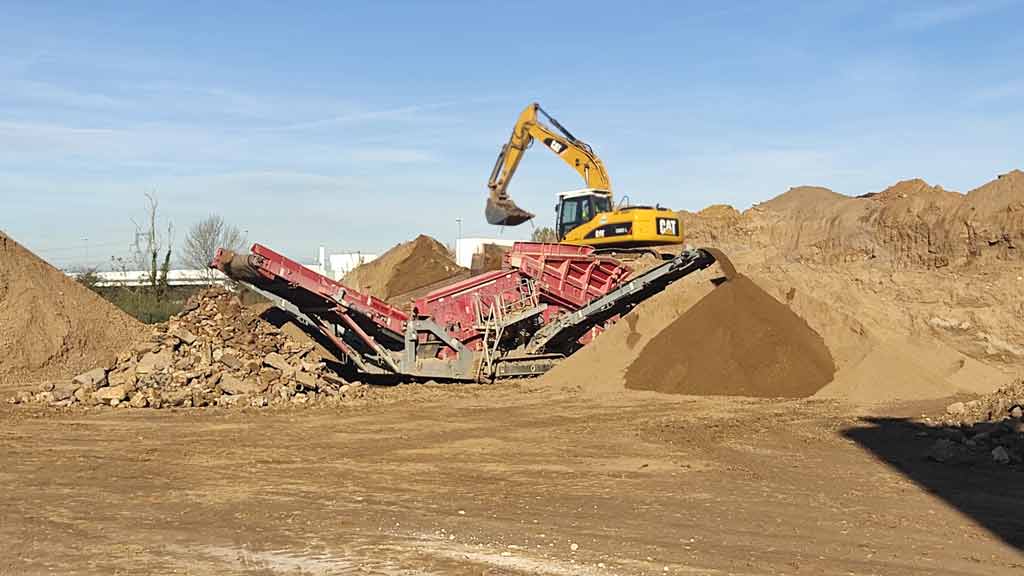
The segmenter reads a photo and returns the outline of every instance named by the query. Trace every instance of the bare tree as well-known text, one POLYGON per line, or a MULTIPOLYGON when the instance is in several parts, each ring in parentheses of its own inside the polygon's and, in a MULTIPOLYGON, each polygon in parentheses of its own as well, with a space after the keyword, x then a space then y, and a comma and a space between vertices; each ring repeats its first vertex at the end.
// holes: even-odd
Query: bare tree
POLYGON ((245 240, 244 236, 237 227, 226 223, 222 217, 216 214, 212 214, 191 226, 184 240, 182 262, 190 268, 207 270, 217 248, 223 247, 237 252, 244 248, 245 240))
POLYGON ((534 242, 557 243, 558 241, 557 235, 553 229, 549 227, 539 227, 532 230, 531 239, 534 242))
POLYGON ((155 195, 146 193, 147 205, 146 223, 140 224, 133 219, 136 230, 133 246, 133 259, 137 267, 147 271, 147 283, 154 292, 163 292, 166 288, 171 256, 171 247, 173 243, 173 224, 168 223, 166 234, 161 236, 157 228, 158 201, 155 195), (164 254, 161 262, 160 253, 164 254))

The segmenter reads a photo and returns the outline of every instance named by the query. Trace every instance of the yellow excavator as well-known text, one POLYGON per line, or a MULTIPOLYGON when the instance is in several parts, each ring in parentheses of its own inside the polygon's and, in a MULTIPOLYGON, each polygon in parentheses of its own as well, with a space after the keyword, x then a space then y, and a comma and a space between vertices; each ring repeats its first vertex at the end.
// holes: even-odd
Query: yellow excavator
POLYGON ((486 219, 491 225, 515 226, 532 219, 534 215, 516 205, 506 190, 526 150, 537 140, 579 173, 585 182, 585 189, 559 193, 556 209, 556 232, 559 242, 613 250, 682 244, 683 238, 678 216, 672 211, 658 206, 614 206, 610 180, 603 164, 589 145, 575 137, 536 103, 531 103, 520 115, 513 129, 510 140, 502 146, 488 183, 490 191, 485 210, 486 219))

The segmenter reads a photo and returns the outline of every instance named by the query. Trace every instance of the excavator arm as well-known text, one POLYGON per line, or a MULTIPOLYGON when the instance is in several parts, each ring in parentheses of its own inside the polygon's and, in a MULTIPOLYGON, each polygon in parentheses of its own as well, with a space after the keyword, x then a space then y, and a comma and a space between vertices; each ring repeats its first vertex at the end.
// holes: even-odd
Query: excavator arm
POLYGON ((536 103, 530 103, 519 116, 508 142, 504 144, 493 168, 488 184, 490 192, 485 210, 486 220, 493 225, 515 226, 533 218, 534 214, 518 207, 508 194, 507 187, 525 152, 535 140, 539 140, 566 163, 580 174, 589 188, 611 191, 609 177, 602 163, 589 145, 575 137, 536 103), (541 116, 549 123, 550 127, 541 121, 541 116))

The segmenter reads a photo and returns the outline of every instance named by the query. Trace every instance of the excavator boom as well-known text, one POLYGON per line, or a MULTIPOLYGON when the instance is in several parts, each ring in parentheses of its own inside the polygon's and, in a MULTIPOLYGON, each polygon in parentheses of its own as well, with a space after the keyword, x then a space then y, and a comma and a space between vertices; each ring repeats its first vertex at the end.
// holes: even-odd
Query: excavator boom
POLYGON ((611 191, 610 179, 601 161, 588 144, 575 137, 536 103, 531 103, 520 115, 514 127, 509 141, 503 146, 492 171, 488 184, 490 192, 485 210, 486 220, 493 225, 515 226, 534 218, 533 214, 517 206, 507 192, 507 187, 527 148, 536 140, 540 140, 544 145, 580 174, 589 188, 611 191), (541 121, 541 116, 547 123, 541 121))

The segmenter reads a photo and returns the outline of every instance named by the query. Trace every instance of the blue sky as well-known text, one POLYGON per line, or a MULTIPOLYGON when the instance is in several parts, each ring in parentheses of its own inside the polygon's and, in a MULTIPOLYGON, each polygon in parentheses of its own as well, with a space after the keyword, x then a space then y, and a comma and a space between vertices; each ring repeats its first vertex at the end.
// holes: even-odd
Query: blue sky
MULTIPOLYGON (((136 2, 0 2, 0 228, 61 267, 82 264, 86 254, 93 265, 126 252, 147 191, 158 195, 162 218, 173 223, 178 241, 189 225, 213 211, 248 232, 248 237, 306 261, 322 243, 332 250, 382 250, 422 232, 451 243, 460 217, 464 235, 528 236, 529 225, 504 230, 488 226, 482 217, 487 175, 520 110, 534 99, 599 152, 610 172, 615 193, 633 201, 694 210, 715 202, 744 208, 801 184, 823 185, 846 194, 861 194, 913 176, 964 192, 1012 168, 1022 168, 1024 121, 1024 3, 995 0, 971 2, 752 2, 734 3, 644 2, 332 2, 318 3, 136 2)), ((510 189, 520 204, 539 214, 537 225, 551 224, 555 192, 581 187, 576 175, 544 148, 528 152, 510 189)))

